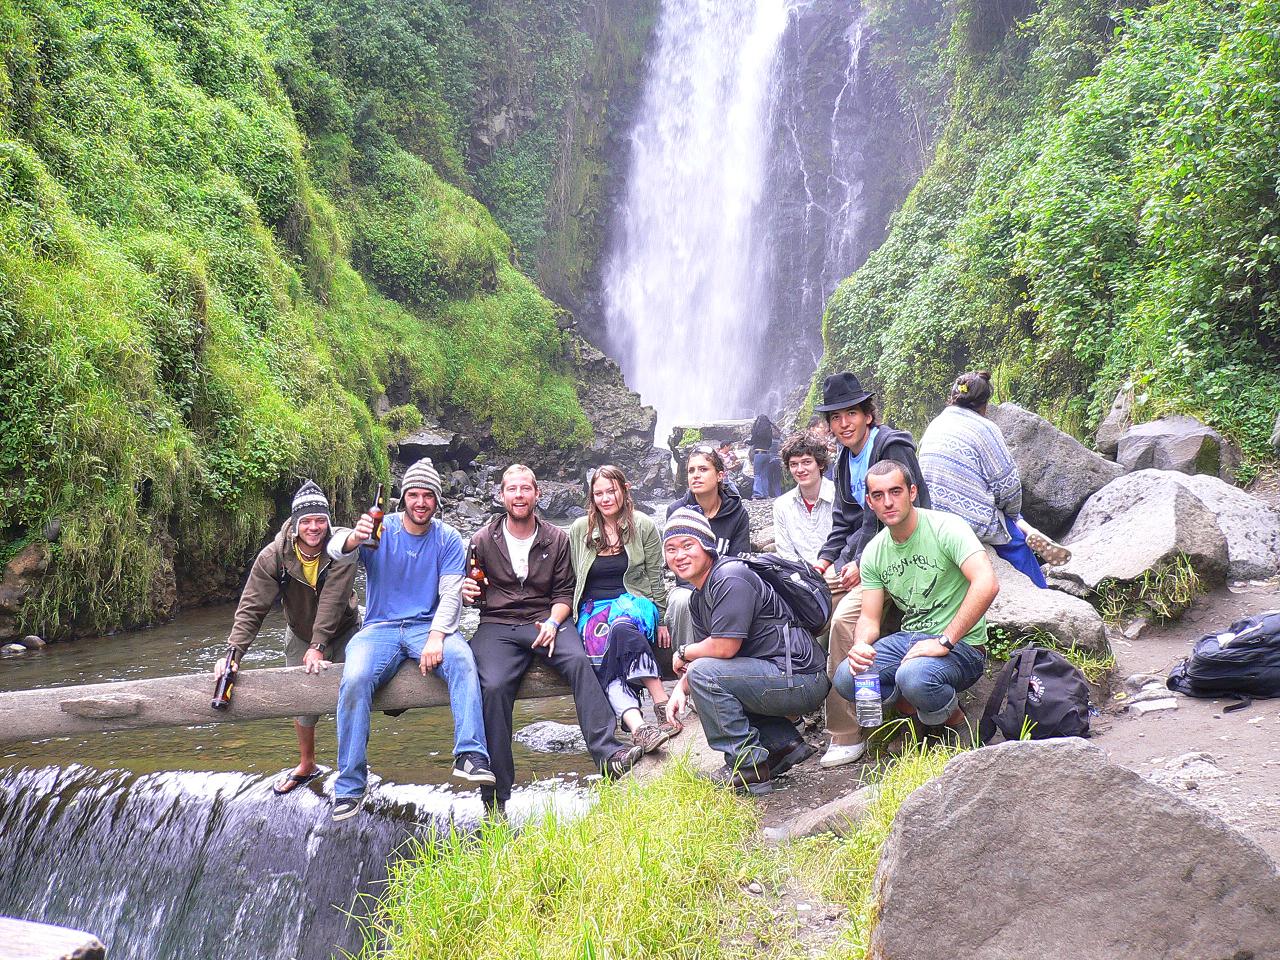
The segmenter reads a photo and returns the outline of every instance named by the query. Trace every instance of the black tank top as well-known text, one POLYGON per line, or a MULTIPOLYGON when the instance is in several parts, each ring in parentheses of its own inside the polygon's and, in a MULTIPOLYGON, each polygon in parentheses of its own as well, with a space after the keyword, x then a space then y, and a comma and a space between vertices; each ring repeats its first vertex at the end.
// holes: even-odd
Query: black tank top
POLYGON ((629 564, 625 551, 616 555, 596 557, 587 574, 583 595, 585 601, 601 601, 615 599, 626 592, 623 578, 629 564))

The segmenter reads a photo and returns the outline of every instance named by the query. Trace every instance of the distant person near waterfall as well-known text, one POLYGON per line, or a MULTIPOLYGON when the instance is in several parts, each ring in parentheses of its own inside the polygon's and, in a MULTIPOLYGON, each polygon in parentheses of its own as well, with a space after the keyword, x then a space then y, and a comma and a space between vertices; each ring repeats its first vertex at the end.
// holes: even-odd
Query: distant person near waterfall
MULTIPOLYGON (((721 556, 737 556, 750 551, 750 518, 737 490, 726 481, 726 464, 715 449, 708 445, 695 447, 688 455, 686 466, 688 493, 667 507, 667 518, 676 510, 685 507, 699 509, 707 519, 716 539, 716 551, 721 556)), ((668 593, 666 617, 673 645, 693 642, 693 627, 689 612, 692 587, 677 575, 677 585, 668 593)))
POLYGON ((661 537, 654 520, 636 509, 625 474, 618 466, 603 465, 592 472, 585 516, 575 520, 569 529, 570 553, 576 580, 572 606, 581 638, 616 716, 646 753, 657 749, 681 729, 678 724, 669 722, 666 714, 667 696, 655 655, 655 647, 671 648, 671 638, 663 619, 666 604, 661 537), (646 690, 652 699, 657 723, 644 721, 640 698, 646 690))
MULTIPOLYGON (((346 645, 360 627, 360 613, 354 590, 355 568, 336 565, 325 554, 331 536, 330 506, 320 486, 307 479, 293 497, 291 514, 274 539, 256 556, 236 610, 228 645, 243 654, 247 652, 275 601, 281 601, 285 618, 285 666, 305 666, 307 673, 317 673, 343 658, 346 645)), ((315 727, 320 717, 308 715, 293 718, 299 745, 299 762, 292 772, 274 785, 273 792, 281 796, 321 776, 315 760, 315 727)), ((227 658, 220 657, 213 672, 220 677, 227 658)))
POLYGON ((961 373, 951 388, 947 407, 928 425, 921 438, 919 460, 935 508, 958 515, 968 522, 980 540, 1041 588, 1048 588, 1036 554, 1042 555, 1049 564, 1066 563, 1071 552, 1022 519, 1022 488, 1018 467, 997 424, 986 415, 992 393, 989 371, 961 373))
POLYGON ((780 496, 782 492, 782 461, 779 455, 780 440, 778 428, 766 414, 759 414, 753 423, 750 440, 754 478, 753 482, 752 499, 762 499, 780 496))
POLYGON ((384 517, 378 536, 375 519, 368 512, 361 516, 354 529, 338 529, 329 545, 330 556, 353 569, 358 558, 365 565, 367 577, 365 626, 350 641, 338 699, 338 745, 339 775, 334 787, 333 820, 341 821, 357 814, 363 803, 368 774, 366 757, 370 726, 370 706, 375 690, 390 680, 404 662, 416 661, 423 676, 437 671, 447 685, 454 726, 454 776, 478 784, 493 784, 483 720, 480 681, 471 648, 459 630, 465 559, 462 539, 457 530, 436 516, 443 497, 441 479, 431 460, 425 457, 408 467, 401 484, 401 511, 384 517))
MULTIPOLYGON (((912 435, 879 422, 872 392, 866 391, 852 372, 829 375, 824 381, 822 401, 814 410, 824 414, 831 429, 842 448, 837 461, 832 531, 819 555, 816 568, 825 575, 834 570, 839 578, 832 578, 834 610, 831 621, 828 660, 828 674, 833 676, 848 654, 862 606, 859 563, 864 550, 881 526, 874 512, 866 506, 865 479, 870 467, 883 460, 892 460, 905 464, 912 476, 919 506, 930 506, 928 490, 921 476, 912 435)), ((865 750, 863 731, 857 723, 852 704, 833 692, 826 700, 827 727, 831 737, 829 748, 819 763, 827 768, 857 761, 865 750)))
MULTIPOLYGON (((572 690, 579 724, 588 749, 604 777, 625 775, 644 754, 643 746, 624 747, 615 736, 616 718, 573 621, 571 612, 575 589, 569 537, 563 530, 537 516, 538 486, 534 472, 523 464, 513 464, 503 473, 501 490, 504 512, 480 529, 471 540, 475 558, 487 581, 480 610, 480 624, 471 639, 484 696, 484 722, 493 761, 495 783, 480 790, 485 809, 501 815, 512 792, 515 770, 512 746, 513 707, 520 682, 536 656, 565 678, 572 690)), ((462 593, 468 604, 480 600, 483 592, 475 579, 466 578, 462 593)))

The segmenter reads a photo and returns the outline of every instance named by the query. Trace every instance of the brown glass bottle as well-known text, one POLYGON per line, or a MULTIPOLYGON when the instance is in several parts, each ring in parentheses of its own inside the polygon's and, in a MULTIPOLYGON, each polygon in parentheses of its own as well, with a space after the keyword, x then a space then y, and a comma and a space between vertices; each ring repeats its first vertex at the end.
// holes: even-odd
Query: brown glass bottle
POLYGON ((368 545, 376 550, 380 542, 384 515, 383 502, 384 486, 380 483, 377 488, 373 503, 367 512, 373 520, 373 526, 368 545))
POLYGON ((232 697, 236 676, 236 668, 243 652, 236 648, 230 648, 225 658, 224 670, 216 682, 215 689, 211 705, 212 709, 224 710, 229 707, 232 697))
POLYGON ((484 606, 486 600, 488 583, 486 575, 479 561, 474 543, 470 543, 468 549, 466 571, 466 576, 477 584, 480 589, 480 594, 473 602, 475 606, 480 607, 484 606))

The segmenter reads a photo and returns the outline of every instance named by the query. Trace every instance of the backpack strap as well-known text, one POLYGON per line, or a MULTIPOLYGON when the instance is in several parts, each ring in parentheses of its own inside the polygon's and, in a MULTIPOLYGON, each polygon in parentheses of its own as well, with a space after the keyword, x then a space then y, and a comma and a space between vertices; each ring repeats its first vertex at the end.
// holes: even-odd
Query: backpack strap
POLYGON ((980 722, 979 731, 980 740, 984 743, 990 740, 996 730, 995 718, 1003 707, 1011 681, 1016 669, 1015 661, 1010 661, 1001 669, 992 692, 988 699, 980 722))
POLYGON ((1222 713, 1227 713, 1234 712, 1245 709, 1251 706, 1253 702, 1253 698, 1247 695, 1240 693, 1230 693, 1223 696, 1236 701, 1224 707, 1222 713))
POLYGON ((1012 721, 1019 716, 1025 717, 1026 702, 1037 648, 1025 646, 1003 668, 985 708, 979 729, 980 740, 985 743, 990 740, 1002 720, 1012 726, 1012 721))

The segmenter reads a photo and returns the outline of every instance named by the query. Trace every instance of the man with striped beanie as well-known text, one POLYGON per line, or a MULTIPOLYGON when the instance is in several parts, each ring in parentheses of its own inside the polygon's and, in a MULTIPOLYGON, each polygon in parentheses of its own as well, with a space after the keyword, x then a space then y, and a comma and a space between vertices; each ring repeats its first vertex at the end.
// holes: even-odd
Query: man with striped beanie
POLYGON ((405 661, 416 661, 423 676, 436 671, 447 683, 454 722, 454 777, 486 786, 494 783, 484 729, 479 679, 471 648, 458 629, 461 615, 461 588, 465 570, 465 552, 459 531, 436 517, 442 497, 441 478, 429 458, 423 458, 409 467, 401 482, 401 511, 384 517, 380 537, 373 539, 375 520, 366 512, 352 529, 336 528, 328 549, 331 557, 343 564, 365 563, 367 577, 365 625, 348 645, 338 704, 338 777, 334 789, 333 820, 342 820, 359 813, 367 781, 366 757, 372 693, 391 678, 405 661))
POLYGON ((690 610, 697 642, 682 644, 673 655, 673 668, 680 678, 669 699, 668 716, 678 716, 691 697, 710 745, 723 753, 727 764, 711 776, 717 783, 753 793, 767 793, 774 777, 816 752, 801 737, 789 718, 816 710, 829 691, 824 656, 809 632, 790 623, 790 611, 772 589, 739 558, 717 556, 715 535, 702 511, 686 506, 669 515, 663 538, 666 566, 694 587, 690 610))

